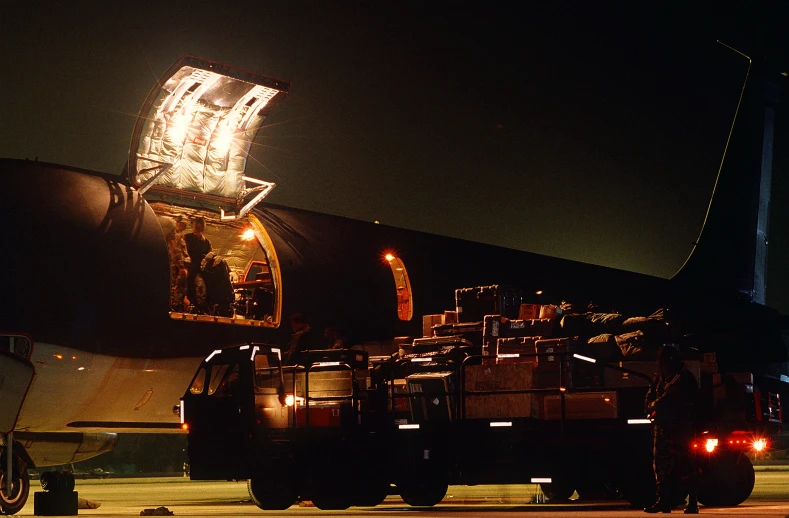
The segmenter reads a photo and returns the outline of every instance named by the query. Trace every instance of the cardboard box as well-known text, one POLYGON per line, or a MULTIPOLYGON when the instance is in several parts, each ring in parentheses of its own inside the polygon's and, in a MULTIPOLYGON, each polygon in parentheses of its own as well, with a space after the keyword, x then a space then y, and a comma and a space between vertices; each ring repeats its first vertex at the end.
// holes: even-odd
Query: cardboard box
MULTIPOLYGON (((617 391, 598 391, 592 392, 565 393, 565 419, 613 419, 618 417, 617 406, 617 391)), ((541 418, 548 420, 561 419, 561 404, 560 395, 544 395, 543 400, 543 412, 541 418)))
POLYGON ((444 319, 442 323, 447 324, 454 324, 458 323, 458 316, 457 311, 451 310, 453 311, 447 310, 444 313, 444 319))
POLYGON ((431 315, 423 315, 423 337, 431 337, 434 335, 432 327, 436 325, 444 325, 444 314, 433 314, 431 315))
POLYGON ((521 304, 519 309, 518 320, 530 320, 539 319, 540 315, 541 305, 537 304, 521 304))
POLYGON ((540 310, 539 319, 553 319, 557 317, 562 315, 562 310, 558 306, 554 305, 541 305, 540 310))
POLYGON ((491 390, 521 390, 533 388, 533 378, 534 368, 531 363, 504 365, 487 362, 483 364, 466 366, 464 382, 465 389, 482 391, 491 390))
MULTIPOLYGON (((488 363, 480 365, 471 365, 465 368, 465 389, 476 391, 528 390, 533 388, 533 367, 531 363, 509 364, 499 364, 488 363)), ((538 399, 535 394, 530 393, 510 394, 481 394, 466 395, 465 404, 466 418, 500 418, 533 417, 539 414, 538 399)))

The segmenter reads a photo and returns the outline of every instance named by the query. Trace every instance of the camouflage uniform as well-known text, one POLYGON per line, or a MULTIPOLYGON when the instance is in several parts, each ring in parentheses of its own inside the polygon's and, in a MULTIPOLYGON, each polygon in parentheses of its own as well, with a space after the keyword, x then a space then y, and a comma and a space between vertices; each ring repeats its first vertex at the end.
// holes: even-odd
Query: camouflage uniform
POLYGON ((186 249, 184 241, 179 233, 175 233, 168 241, 168 251, 170 259, 171 270, 170 281, 170 310, 183 311, 184 297, 186 294, 186 277, 185 273, 186 265, 185 259, 186 255, 185 251, 186 249))
POLYGON ((695 377, 683 366, 679 373, 669 379, 656 376, 649 390, 646 400, 647 413, 652 415, 654 423, 653 432, 653 466, 655 474, 658 497, 663 501, 671 501, 670 493, 673 485, 681 479, 687 479, 687 490, 693 498, 697 492, 696 468, 691 446, 695 433, 693 424, 695 403, 699 390, 695 377))

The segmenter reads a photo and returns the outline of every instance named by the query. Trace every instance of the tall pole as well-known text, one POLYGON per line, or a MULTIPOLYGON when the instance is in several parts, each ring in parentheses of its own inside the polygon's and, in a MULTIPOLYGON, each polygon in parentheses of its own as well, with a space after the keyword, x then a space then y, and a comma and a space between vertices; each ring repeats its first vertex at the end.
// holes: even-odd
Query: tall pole
MULTIPOLYGON (((6 446, 6 478, 5 476, 6 495, 9 499, 12 498, 12 494, 13 464, 12 460, 13 429, 7 433, 5 438, 6 446)), ((10 337, 9 344, 9 352, 14 353, 14 337, 10 337)))

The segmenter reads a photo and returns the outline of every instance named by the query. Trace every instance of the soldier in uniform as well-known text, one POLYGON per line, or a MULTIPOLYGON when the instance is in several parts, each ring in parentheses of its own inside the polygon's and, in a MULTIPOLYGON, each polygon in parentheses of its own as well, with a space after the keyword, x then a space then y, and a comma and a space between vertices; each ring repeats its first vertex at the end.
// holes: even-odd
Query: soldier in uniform
POLYGON ((698 514, 696 468, 691 447, 695 432, 693 423, 696 403, 699 390, 696 378, 679 359, 677 350, 669 346, 662 346, 658 352, 658 371, 649 389, 646 400, 646 412, 653 420, 653 465, 655 473, 658 501, 644 511, 648 513, 671 513, 672 503, 672 489, 681 478, 686 478, 689 498, 685 514, 698 514))

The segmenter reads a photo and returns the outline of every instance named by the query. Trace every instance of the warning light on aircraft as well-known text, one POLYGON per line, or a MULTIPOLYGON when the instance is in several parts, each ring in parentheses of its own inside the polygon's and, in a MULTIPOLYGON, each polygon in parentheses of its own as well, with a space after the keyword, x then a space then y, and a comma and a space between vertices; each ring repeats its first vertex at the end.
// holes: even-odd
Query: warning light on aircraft
POLYGON ((254 230, 250 227, 243 232, 243 233, 241 237, 243 241, 250 241, 254 239, 255 235, 254 230))
POLYGON ((392 262, 395 258, 394 254, 388 253, 385 255, 385 259, 389 262, 392 262))

